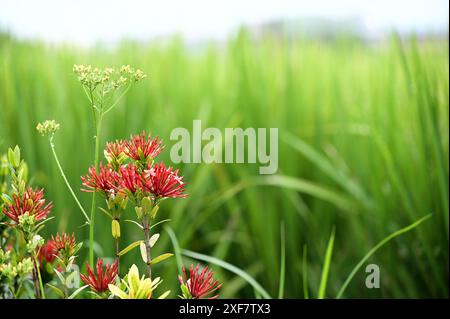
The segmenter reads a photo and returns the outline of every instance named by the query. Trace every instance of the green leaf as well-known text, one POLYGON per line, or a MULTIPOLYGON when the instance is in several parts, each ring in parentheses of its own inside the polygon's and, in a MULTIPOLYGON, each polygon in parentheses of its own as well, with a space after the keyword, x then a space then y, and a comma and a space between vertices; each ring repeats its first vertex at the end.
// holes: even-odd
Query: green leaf
POLYGON ((328 245, 326 251, 324 263, 319 287, 318 298, 321 299, 325 298, 327 282, 328 277, 330 268, 332 255, 334 244, 335 235, 335 231, 334 226, 328 243, 328 245))
POLYGON ((161 262, 173 256, 173 254, 171 253, 166 253, 161 255, 160 255, 152 259, 150 262, 151 265, 161 262))
POLYGON ((144 197, 141 202, 141 206, 143 209, 146 214, 148 211, 152 209, 152 202, 150 198, 148 197, 144 197))
POLYGON ((47 218, 36 224, 36 227, 38 227, 51 220, 55 218, 54 216, 47 218))
POLYGON ((150 247, 153 247, 156 243, 160 236, 160 235, 161 234, 157 233, 153 235, 152 235, 150 239, 150 247))
POLYGON ((125 248, 119 252, 119 256, 123 256, 124 255, 138 246, 142 243, 144 242, 141 240, 137 240, 139 241, 136 241, 129 245, 125 248))
POLYGON ((12 205, 12 200, 10 196, 6 194, 2 194, 2 196, 1 196, 4 203, 8 205, 12 205))
POLYGON ((16 145, 14 149, 14 155, 15 167, 19 167, 21 159, 21 157, 20 148, 16 145))
POLYGON ((147 259, 147 255, 145 243, 142 241, 140 244, 140 251, 143 262, 147 264, 148 260, 147 259))
POLYGON ((307 246, 306 244, 304 245, 303 254, 302 267, 303 283, 303 287, 304 299, 309 299, 308 285, 307 268, 307 246))
POLYGON ((281 241, 280 247, 281 251, 280 258, 280 266, 279 285, 278 299, 283 299, 284 294, 285 280, 286 257, 285 240, 285 225, 283 220, 280 225, 280 243, 281 241))
POLYGON ((101 207, 98 207, 100 211, 101 211, 110 218, 113 219, 113 217, 108 211, 101 207))
POLYGON ((369 209, 373 209, 373 201, 366 193, 362 187, 340 169, 332 165, 326 157, 298 137, 288 132, 282 135, 282 140, 288 145, 300 153, 306 158, 308 159, 324 173, 341 186, 364 206, 369 209))
POLYGON ((42 224, 34 228, 34 233, 37 234, 45 227, 45 224, 42 224))
POLYGON ((57 287, 52 285, 48 283, 46 285, 54 291, 57 295, 63 299, 65 298, 65 296, 63 292, 58 288, 57 287))
POLYGON ((340 289, 338 293, 336 298, 339 299, 341 298, 346 288, 357 272, 370 257, 379 249, 391 240, 417 227, 423 222, 428 219, 433 215, 430 214, 423 217, 417 221, 389 235, 382 240, 369 251, 360 261, 353 269, 349 275, 340 289))
POLYGON ((169 290, 163 293, 163 294, 158 297, 158 299, 164 299, 169 295, 171 291, 169 290))
MULTIPOLYGON (((56 274, 60 280, 63 285, 67 284, 66 283, 66 281, 63 275, 55 268, 54 270, 56 274)), ((56 257, 59 259, 59 258, 57 255, 56 257)))
POLYGON ((83 242, 81 242, 77 244, 74 248, 72 254, 76 254, 82 247, 83 246, 83 242))
POLYGON ((192 297, 190 293, 189 290, 186 286, 187 285, 182 284, 180 287, 184 298, 187 299, 193 298, 192 297))
POLYGON ((83 290, 88 287, 88 285, 84 285, 86 286, 83 286, 74 291, 68 298, 69 299, 73 299, 83 290))
POLYGON ((20 150, 17 152, 18 147, 16 145, 16 148, 14 150, 10 148, 8 150, 8 160, 10 164, 13 168, 17 168, 20 164, 20 150), (18 153, 18 159, 16 156, 18 153))
POLYGON ((263 176, 258 176, 238 183, 217 195, 215 195, 213 200, 208 201, 208 205, 215 208, 225 203, 238 193, 250 187, 263 186, 274 186, 280 188, 288 189, 313 196, 319 199, 329 202, 342 210, 349 213, 354 213, 357 206, 355 202, 346 195, 325 187, 313 182, 291 176, 276 174, 277 175, 263 176))
POLYGON ((182 272, 182 258, 178 241, 174 232, 169 226, 165 226, 165 228, 164 228, 169 235, 170 238, 173 246, 176 259, 177 262, 178 272, 180 275, 182 272))
POLYGON ((137 222, 133 220, 125 220, 125 222, 129 222, 133 223, 139 227, 141 229, 143 229, 143 226, 137 222))
POLYGON ((165 219, 163 220, 162 220, 152 225, 150 228, 151 230, 154 226, 155 227, 160 224, 170 221, 172 220, 170 219, 165 219))
POLYGON ((126 293, 118 287, 112 284, 109 284, 108 287, 112 294, 120 298, 121 299, 128 299, 128 294, 126 293))

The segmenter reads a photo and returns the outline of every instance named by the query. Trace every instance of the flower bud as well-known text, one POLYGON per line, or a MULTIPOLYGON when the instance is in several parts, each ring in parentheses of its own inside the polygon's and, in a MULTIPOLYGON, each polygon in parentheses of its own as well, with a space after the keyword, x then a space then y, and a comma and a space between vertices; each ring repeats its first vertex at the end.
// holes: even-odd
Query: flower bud
POLYGON ((138 219, 142 219, 143 215, 143 211, 141 207, 136 206, 135 209, 138 219))
POLYGON ((18 168, 20 165, 20 149, 17 145, 14 149, 14 150, 10 148, 8 150, 8 158, 9 162, 13 168, 18 168))
POLYGON ((120 225, 119 223, 115 218, 112 222, 112 235, 114 239, 120 238, 121 234, 120 233, 120 225))
POLYGON ((152 210, 150 215, 153 220, 155 218, 157 213, 159 209, 159 207, 157 204, 152 210))
POLYGON ((148 197, 144 197, 141 202, 141 206, 145 215, 151 210, 152 206, 152 202, 150 198, 148 197))

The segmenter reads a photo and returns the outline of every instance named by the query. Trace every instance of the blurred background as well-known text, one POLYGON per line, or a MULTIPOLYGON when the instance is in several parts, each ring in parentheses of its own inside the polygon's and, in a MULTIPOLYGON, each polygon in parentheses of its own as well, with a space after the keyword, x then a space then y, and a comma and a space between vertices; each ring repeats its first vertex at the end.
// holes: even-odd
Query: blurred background
MULTIPOLYGON (((395 298, 448 297, 449 262, 448 257, 449 174, 448 1, 352 1, 188 1, 24 1, 0 1, 0 154, 18 143, 29 166, 34 185, 45 187, 46 197, 54 202, 53 219, 44 233, 48 236, 58 231, 74 231, 79 241, 87 239, 89 229, 80 227, 84 220, 57 170, 46 139, 36 135, 35 124, 46 119, 55 119, 62 125, 55 138, 56 149, 69 180, 87 209, 91 196, 80 191, 81 178, 93 161, 93 126, 88 102, 72 70, 73 64, 90 64, 102 67, 129 64, 146 72, 149 78, 136 85, 104 120, 102 143, 146 130, 162 137, 170 150, 170 131, 176 127, 192 128, 192 119, 201 119, 204 127, 279 127, 279 179, 260 179, 257 164, 178 164, 187 182, 188 199, 166 201, 160 211, 160 218, 170 218, 181 247, 220 258, 245 270, 275 297, 279 286, 281 225, 285 224, 286 251, 285 298, 304 298, 303 286, 308 287, 311 297, 317 296, 327 243, 334 226, 336 239, 326 297, 333 298, 352 269, 369 250, 386 236, 430 213, 432 218, 413 231, 395 239, 367 260, 381 267, 381 289, 366 289, 364 270, 359 271, 346 290, 344 298, 395 298), (306 264, 308 271, 307 280, 303 276, 306 264)), ((214 267, 219 279, 225 282, 221 297, 254 297, 254 291, 246 282, 227 271, 214 267)), ((97 255, 112 258, 113 250, 109 219, 98 212, 96 228, 97 255)), ((165 288, 177 291, 176 263, 172 260, 156 265, 154 271, 165 279, 165 288)), ((141 238, 140 231, 132 224, 124 226, 122 245, 141 238)), ((161 253, 173 250, 168 234, 161 229, 162 237, 154 249, 161 253)), ((136 250, 122 264, 122 272, 133 263, 141 263, 136 250)), ((170 162, 168 150, 160 156, 166 162, 170 162)), ((87 244, 79 257, 80 263, 86 256, 87 244)), ((134 212, 129 209, 129 218, 134 219, 134 212)))

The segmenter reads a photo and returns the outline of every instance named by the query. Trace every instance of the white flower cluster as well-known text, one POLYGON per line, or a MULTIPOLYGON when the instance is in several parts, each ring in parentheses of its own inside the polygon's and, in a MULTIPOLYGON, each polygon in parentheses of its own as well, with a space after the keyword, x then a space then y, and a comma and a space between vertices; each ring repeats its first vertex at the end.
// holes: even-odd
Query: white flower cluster
POLYGON ((59 130, 60 126, 61 125, 54 120, 47 120, 42 123, 38 123, 36 127, 36 128, 39 133, 40 134, 44 136, 53 134, 57 131, 59 130))
POLYGON ((77 75, 78 79, 82 85, 92 92, 100 86, 102 90, 102 95, 130 84, 133 82, 137 82, 145 78, 146 76, 142 70, 133 68, 128 65, 125 65, 117 69, 109 67, 102 69, 93 67, 89 65, 79 65, 75 64, 72 71, 77 75))

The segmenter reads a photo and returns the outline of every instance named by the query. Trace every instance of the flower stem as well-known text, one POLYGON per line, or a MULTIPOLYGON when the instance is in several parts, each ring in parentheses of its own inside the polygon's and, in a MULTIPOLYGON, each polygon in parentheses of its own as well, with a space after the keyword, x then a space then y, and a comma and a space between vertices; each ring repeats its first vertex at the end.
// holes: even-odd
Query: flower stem
POLYGON ((41 299, 40 293, 40 289, 38 281, 37 270, 37 266, 35 261, 33 261, 34 266, 33 269, 32 273, 33 277, 33 282, 35 290, 35 293, 36 299, 41 299))
POLYGON ((21 287, 22 289, 23 280, 21 279, 19 284, 18 285, 18 286, 14 293, 14 299, 18 299, 18 296, 19 298, 21 287))
POLYGON ((38 261, 35 253, 33 256, 34 260, 35 268, 37 275, 39 285, 40 293, 41 291, 40 296, 44 299, 46 299, 41 275, 38 261))
POLYGON ((118 265, 119 275, 120 273, 120 264, 119 247, 119 238, 116 238, 115 241, 115 256, 117 260, 118 264, 118 265))
POLYGON ((143 220, 143 227, 145 238, 144 243, 145 241, 146 253, 147 275, 150 280, 152 276, 151 265, 151 257, 150 232, 150 221, 148 216, 145 216, 143 220))
POLYGON ((111 106, 106 109, 103 113, 104 114, 106 114, 114 108, 123 96, 127 93, 131 86, 131 83, 122 93, 111 106))
MULTIPOLYGON (((94 225, 96 201, 96 192, 93 192, 92 198, 92 202, 90 215, 90 219, 89 242, 89 262, 92 268, 94 264, 94 232, 95 230, 94 225)), ((101 128, 102 118, 103 114, 99 114, 98 122, 96 124, 95 147, 95 158, 94 165, 96 170, 98 170, 99 164, 99 148, 101 128)))
POLYGON ((57 166, 64 181, 70 192, 77 204, 86 219, 86 223, 89 224, 90 220, 86 212, 79 201, 72 188, 66 176, 60 163, 55 150, 55 146, 53 142, 53 137, 52 135, 49 139, 49 143, 52 151, 53 156, 56 162, 57 166))

